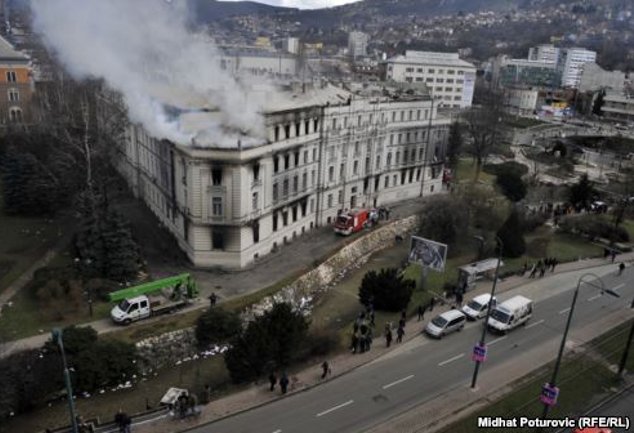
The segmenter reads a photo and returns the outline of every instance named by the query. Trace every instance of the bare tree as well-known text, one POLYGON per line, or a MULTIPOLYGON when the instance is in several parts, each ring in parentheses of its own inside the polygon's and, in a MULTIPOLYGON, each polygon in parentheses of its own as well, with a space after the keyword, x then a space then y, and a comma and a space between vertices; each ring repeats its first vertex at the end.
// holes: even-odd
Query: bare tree
POLYGON ((500 139, 501 133, 501 124, 504 115, 502 107, 502 96, 492 91, 482 94, 480 100, 482 105, 474 106, 463 114, 463 119, 465 127, 465 131, 470 139, 470 143, 466 150, 472 155, 476 163, 476 167, 475 180, 478 180, 482 167, 500 139))

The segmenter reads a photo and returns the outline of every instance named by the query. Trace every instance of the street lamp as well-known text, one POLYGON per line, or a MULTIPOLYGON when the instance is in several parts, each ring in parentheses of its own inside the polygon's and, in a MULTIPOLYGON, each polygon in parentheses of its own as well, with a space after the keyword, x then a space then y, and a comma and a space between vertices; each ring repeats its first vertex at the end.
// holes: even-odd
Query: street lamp
MULTIPOLYGON (((475 366, 471 386, 472 389, 476 387, 477 380, 480 364, 483 362, 486 355, 486 333, 488 321, 492 310, 493 300, 495 295, 496 285, 498 279, 499 269, 502 257, 503 247, 503 243, 497 235, 496 240, 498 248, 498 255, 495 273, 490 296, 489 302, 480 340, 476 347, 483 351, 480 358, 475 358, 475 366)), ((483 246, 485 240, 479 236, 474 237, 479 240, 483 246)), ((474 348, 474 356, 476 350, 474 348)))
POLYGON ((599 277, 592 273, 586 273, 579 278, 577 286, 574 292, 572 303, 569 311, 566 325, 560 346, 555 366, 551 380, 545 384, 542 392, 542 396, 541 400, 544 405, 542 416, 542 420, 547 417, 550 407, 555 404, 558 396, 558 389, 556 386, 557 376, 559 371, 567 337, 578 295, 582 282, 592 286, 601 290, 601 294, 606 293, 615 297, 620 297, 620 295, 612 290, 606 289, 603 282, 599 277), (599 286, 584 280, 587 277, 592 277, 600 283, 599 286))
MULTIPOLYGON (((619 364, 618 375, 620 376, 623 374, 629 353, 634 335, 634 320, 632 323, 627 340, 625 349, 619 364)), ((634 309, 634 299, 633 299, 630 307, 634 309)))
POLYGON ((58 328, 52 329, 52 339, 53 343, 57 343, 60 349, 63 364, 64 372, 64 380, 66 388, 70 414, 72 430, 73 433, 78 433, 77 419, 75 413, 75 409, 73 399, 72 387, 71 383, 70 374, 67 364, 65 354, 62 335, 64 333, 58 328))

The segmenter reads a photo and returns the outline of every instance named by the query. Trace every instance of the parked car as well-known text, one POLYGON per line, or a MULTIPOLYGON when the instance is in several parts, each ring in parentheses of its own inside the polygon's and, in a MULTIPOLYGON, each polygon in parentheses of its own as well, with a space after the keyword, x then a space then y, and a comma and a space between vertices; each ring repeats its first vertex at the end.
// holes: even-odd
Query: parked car
POLYGON ((425 332, 429 335, 440 339, 444 336, 453 332, 462 330, 466 321, 466 316, 460 310, 450 310, 435 317, 426 325, 425 332))
POLYGON ((513 329, 522 324, 524 324, 529 320, 532 315, 533 302, 528 298, 521 296, 517 296, 497 305, 487 322, 489 329, 503 333, 513 329))
MULTIPOLYGON (((491 294, 484 294, 475 297, 462 308, 462 312, 466 315, 468 320, 476 320, 485 317, 487 313, 489 303, 491 299, 491 294)), ((491 308, 494 308, 497 304, 497 299, 493 297, 491 308)))

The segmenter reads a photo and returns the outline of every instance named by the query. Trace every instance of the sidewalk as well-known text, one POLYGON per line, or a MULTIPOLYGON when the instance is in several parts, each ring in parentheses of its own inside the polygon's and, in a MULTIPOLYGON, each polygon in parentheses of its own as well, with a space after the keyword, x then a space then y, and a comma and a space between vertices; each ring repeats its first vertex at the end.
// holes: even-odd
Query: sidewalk
MULTIPOLYGON (((291 374, 291 381, 290 392, 285 396, 281 396, 279 391, 269 392, 266 381, 254 384, 250 388, 213 401, 208 405, 204 407, 201 416, 194 420, 175 421, 162 419, 155 422, 147 422, 134 428, 135 432, 144 433, 169 433, 183 430, 214 421, 221 418, 251 409, 294 394, 318 385, 324 382, 320 378, 321 371, 320 366, 321 360, 313 365, 291 374)), ((414 318, 407 322, 405 339, 402 344, 393 344, 390 349, 385 348, 385 343, 382 337, 375 338, 372 350, 363 354, 354 355, 347 353, 343 353, 328 360, 332 369, 332 376, 326 380, 331 380, 387 354, 393 355, 409 341, 420 337, 420 332, 427 320, 439 313, 450 309, 450 305, 446 305, 435 308, 432 314, 427 312, 424 320, 419 322, 414 318)), ((554 275, 601 266, 610 265, 609 261, 602 259, 591 259, 560 265, 554 275)), ((540 280, 517 277, 511 277, 498 283, 496 291, 502 293, 540 280)), ((476 288, 468 293, 469 298, 482 293, 488 293, 491 289, 491 281, 479 282, 476 288)), ((634 253, 629 253, 621 256, 622 261, 634 261, 634 253)), ((498 376, 494 375, 487 384, 493 382, 505 383, 509 381, 500 381, 498 376)), ((550 359, 552 350, 548 349, 548 354, 538 359, 550 359)), ((514 368, 523 375, 529 370, 514 368)), ((546 279, 554 274, 549 273, 542 280, 546 279)), ((460 406, 451 405, 455 408, 460 406)), ((472 394, 478 398, 477 394, 472 394)), ((391 430, 396 432, 401 430, 391 430)))

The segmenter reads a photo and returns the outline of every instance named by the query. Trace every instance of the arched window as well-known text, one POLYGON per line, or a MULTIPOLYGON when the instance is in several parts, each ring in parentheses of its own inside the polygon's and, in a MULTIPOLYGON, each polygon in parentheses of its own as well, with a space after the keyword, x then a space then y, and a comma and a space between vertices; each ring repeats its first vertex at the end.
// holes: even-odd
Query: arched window
POLYGON ((14 107, 9 110, 10 116, 10 121, 13 122, 18 123, 22 122, 22 110, 19 108, 14 107))

